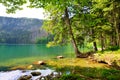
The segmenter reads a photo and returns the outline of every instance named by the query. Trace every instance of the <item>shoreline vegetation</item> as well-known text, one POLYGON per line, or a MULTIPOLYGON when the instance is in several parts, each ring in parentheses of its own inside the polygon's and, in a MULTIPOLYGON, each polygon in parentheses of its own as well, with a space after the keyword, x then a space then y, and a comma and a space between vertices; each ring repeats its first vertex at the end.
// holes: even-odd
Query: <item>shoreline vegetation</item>
POLYGON ((57 79, 60 80, 69 80, 67 79, 74 80, 97 80, 95 79, 104 80, 116 80, 120 79, 119 75, 120 73, 120 49, 116 51, 106 51, 102 53, 100 52, 95 53, 94 56, 86 58, 75 58, 73 57, 69 58, 65 57, 59 58, 58 57, 49 59, 31 58, 24 60, 26 59, 21 60, 23 59, 19 60, 22 62, 20 64, 19 61, 16 63, 12 64, 12 66, 10 65, 3 67, 5 66, 1 66, 0 69, 5 70, 5 68, 11 71, 18 70, 31 70, 42 69, 49 68, 54 70, 58 72, 60 72, 63 74, 57 79), (38 61, 39 63, 41 59, 42 60, 44 64, 42 64, 38 63, 38 61))

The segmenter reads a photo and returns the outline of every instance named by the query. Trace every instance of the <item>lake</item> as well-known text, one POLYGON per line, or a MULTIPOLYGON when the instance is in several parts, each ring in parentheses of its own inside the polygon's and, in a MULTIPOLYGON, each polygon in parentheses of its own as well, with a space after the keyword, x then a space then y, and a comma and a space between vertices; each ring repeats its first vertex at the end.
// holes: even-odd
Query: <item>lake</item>
POLYGON ((29 61, 31 61, 31 62, 35 60, 46 59, 54 58, 59 55, 68 56, 70 57, 70 54, 72 57, 73 50, 72 46, 69 45, 65 46, 59 46, 47 48, 45 44, 38 44, 40 45, 34 44, 25 44, 27 45, 23 44, 21 44, 15 45, 17 44, 13 44, 7 45, 9 44, 3 44, 5 45, 0 45, 0 66, 10 65, 15 64, 19 64, 25 62, 23 63, 27 62, 26 63, 29 61))

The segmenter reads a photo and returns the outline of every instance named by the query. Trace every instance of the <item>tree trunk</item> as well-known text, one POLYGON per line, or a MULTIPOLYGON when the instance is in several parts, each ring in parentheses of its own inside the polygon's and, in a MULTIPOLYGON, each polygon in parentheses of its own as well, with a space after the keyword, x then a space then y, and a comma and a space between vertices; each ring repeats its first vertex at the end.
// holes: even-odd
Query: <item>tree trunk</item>
POLYGON ((115 2, 113 2, 113 13, 114 25, 115 30, 116 34, 117 47, 118 45, 120 48, 120 27, 119 29, 120 25, 119 27, 120 22, 119 17, 120 19, 120 15, 119 12, 120 12, 119 8, 116 8, 117 5, 119 5, 115 2))
POLYGON ((118 28, 119 26, 118 31, 119 29, 118 33, 119 31, 119 43, 118 44, 120 49, 120 21, 119 19, 119 23, 118 28))
MULTIPOLYGON (((94 51, 98 51, 96 41, 93 42, 93 47, 94 51)), ((94 29, 93 28, 91 29, 92 35, 93 41, 95 37, 94 34, 94 29)))
POLYGON ((104 46, 106 50, 108 46, 107 38, 106 34, 104 37, 104 46))
POLYGON ((116 33, 116 37, 117 45, 118 46, 120 47, 120 34, 119 36, 120 32, 119 34, 119 28, 117 24, 117 21, 115 19, 114 24, 115 29, 116 33))
POLYGON ((76 42, 74 37, 72 29, 70 20, 69 15, 67 7, 65 10, 65 21, 66 25, 69 29, 69 33, 71 37, 72 43, 75 51, 76 57, 80 57, 81 52, 79 50, 76 42))
POLYGON ((115 37, 116 33, 114 29, 112 29, 112 33, 111 33, 109 45, 112 46, 116 46, 117 45, 116 36, 115 37))
POLYGON ((101 41, 101 51, 104 51, 104 38, 102 33, 100 37, 101 39, 100 38, 101 41))
POLYGON ((93 45, 94 51, 98 51, 96 42, 94 40, 93 45))

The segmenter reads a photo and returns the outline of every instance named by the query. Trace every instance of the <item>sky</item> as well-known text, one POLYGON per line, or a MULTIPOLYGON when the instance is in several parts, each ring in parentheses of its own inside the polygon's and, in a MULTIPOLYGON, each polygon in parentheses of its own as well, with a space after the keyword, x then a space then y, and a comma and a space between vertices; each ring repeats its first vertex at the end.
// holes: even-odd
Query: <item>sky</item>
POLYGON ((6 8, 2 5, 0 3, 0 16, 13 17, 17 18, 20 17, 34 18, 43 19, 45 19, 43 12, 44 14, 44 10, 41 8, 38 9, 34 8, 30 9, 32 8, 26 8, 25 6, 23 10, 20 10, 18 11, 14 14, 7 14, 6 12, 6 8))

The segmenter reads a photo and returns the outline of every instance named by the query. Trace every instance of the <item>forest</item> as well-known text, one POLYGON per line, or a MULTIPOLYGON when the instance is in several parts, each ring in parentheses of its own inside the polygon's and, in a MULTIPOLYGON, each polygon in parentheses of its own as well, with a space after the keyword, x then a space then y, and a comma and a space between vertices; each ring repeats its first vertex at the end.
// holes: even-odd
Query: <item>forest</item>
POLYGON ((37 42, 40 38, 47 37, 47 33, 43 30, 41 28, 43 24, 43 20, 28 18, 18 18, 6 17, 2 17, 1 15, 0 20, 0 43, 3 44, 1 43, 8 44, 33 44, 37 43, 37 42))
MULTIPOLYGON (((86 45, 90 43, 94 43, 93 44, 94 51, 97 51, 98 49, 97 47, 99 46, 103 52, 104 48, 105 49, 116 47, 119 48, 120 46, 120 8, 119 4, 120 4, 118 0, 79 0, 62 2, 62 0, 61 1, 61 3, 57 1, 55 4, 55 0, 52 4, 51 1, 47 8, 47 9, 50 13, 50 15, 51 21, 44 25, 46 26, 45 29, 49 32, 54 34, 55 36, 54 41, 49 43, 51 45, 62 43, 70 41, 74 45, 75 53, 77 54, 82 53, 78 50, 80 46, 85 44, 86 45), (49 8, 50 6, 52 9, 52 10, 49 8), (58 4, 60 5, 57 5, 58 4)), ((30 4, 34 3, 34 1, 30 4)), ((34 4, 33 5, 34 7, 34 4)))

